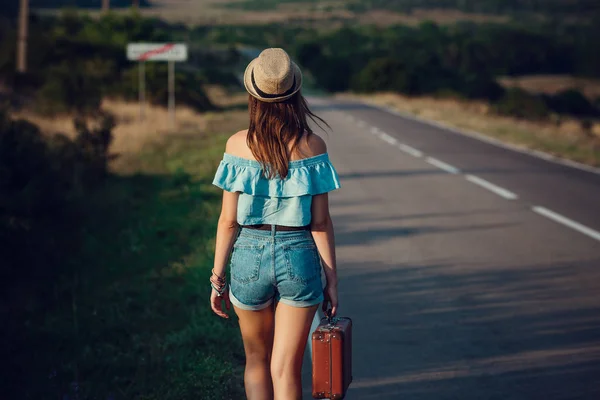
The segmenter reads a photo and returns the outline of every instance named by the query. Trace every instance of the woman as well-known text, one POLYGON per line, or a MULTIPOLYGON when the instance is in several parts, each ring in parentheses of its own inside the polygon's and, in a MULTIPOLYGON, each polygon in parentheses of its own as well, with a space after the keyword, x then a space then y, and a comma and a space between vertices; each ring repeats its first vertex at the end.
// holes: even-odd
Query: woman
POLYGON ((228 139, 225 151, 212 183, 223 189, 222 209, 218 224, 213 274, 210 279, 213 288, 210 301, 213 311, 224 319, 229 317, 222 309, 223 300, 228 310, 232 304, 239 321, 246 357, 244 380, 248 400, 275 400, 301 399, 301 368, 307 339, 313 318, 321 302, 324 312, 330 303, 330 314, 335 316, 338 306, 336 265, 333 227, 328 205, 328 192, 340 188, 339 177, 329 159, 325 142, 309 128, 307 118, 323 120, 313 114, 301 94, 302 74, 283 49, 266 49, 249 64, 244 75, 245 88, 249 93, 250 128, 235 134, 228 139), (326 284, 323 289, 321 279, 321 262, 325 271, 326 284), (228 287, 225 272, 229 262, 231 277, 228 287))

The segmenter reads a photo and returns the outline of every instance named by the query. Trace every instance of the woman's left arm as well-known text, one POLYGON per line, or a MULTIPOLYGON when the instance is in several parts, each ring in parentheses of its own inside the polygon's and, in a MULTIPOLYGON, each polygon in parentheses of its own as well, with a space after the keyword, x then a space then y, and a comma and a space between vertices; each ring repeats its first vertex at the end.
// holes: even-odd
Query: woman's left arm
MULTIPOLYGON (((216 236, 215 252, 213 273, 221 277, 225 276, 227 264, 232 247, 238 233, 239 225, 237 222, 237 208, 239 193, 223 190, 223 196, 221 213, 218 222, 216 236)), ((222 309, 222 300, 225 300, 227 310, 230 310, 230 302, 228 290, 226 290, 223 296, 219 296, 217 291, 213 288, 211 292, 211 307, 216 314, 224 318, 228 318, 228 316, 222 309)))
POLYGON ((222 277, 226 271, 227 263, 230 253, 232 247, 238 232, 239 226, 237 222, 237 208, 239 193, 235 192, 229 192, 224 190, 223 193, 222 207, 220 216, 218 222, 216 237, 215 253, 214 268, 214 272, 222 277))

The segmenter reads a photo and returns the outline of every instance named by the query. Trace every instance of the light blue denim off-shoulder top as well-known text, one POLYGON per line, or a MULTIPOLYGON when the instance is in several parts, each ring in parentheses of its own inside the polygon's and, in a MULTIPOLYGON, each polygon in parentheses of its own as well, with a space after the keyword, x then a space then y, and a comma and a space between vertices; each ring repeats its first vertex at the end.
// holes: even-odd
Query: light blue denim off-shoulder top
POLYGON ((228 153, 224 153, 212 183, 222 189, 232 192, 241 192, 238 199, 237 222, 241 225, 266 224, 293 226, 302 226, 310 224, 312 196, 328 192, 340 188, 339 176, 330 161, 328 153, 323 153, 319 155, 303 159, 290 161, 288 175, 284 180, 278 177, 267 179, 262 172, 262 166, 258 161, 239 157, 228 153))

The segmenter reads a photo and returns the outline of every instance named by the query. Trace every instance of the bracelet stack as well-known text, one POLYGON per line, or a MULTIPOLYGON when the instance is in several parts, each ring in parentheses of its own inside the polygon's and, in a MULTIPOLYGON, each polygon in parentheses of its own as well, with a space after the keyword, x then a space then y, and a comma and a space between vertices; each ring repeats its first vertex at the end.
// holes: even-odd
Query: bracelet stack
POLYGON ((219 297, 223 295, 225 293, 227 286, 225 276, 222 277, 216 274, 213 268, 212 272, 212 276, 210 277, 211 287, 217 292, 219 297))

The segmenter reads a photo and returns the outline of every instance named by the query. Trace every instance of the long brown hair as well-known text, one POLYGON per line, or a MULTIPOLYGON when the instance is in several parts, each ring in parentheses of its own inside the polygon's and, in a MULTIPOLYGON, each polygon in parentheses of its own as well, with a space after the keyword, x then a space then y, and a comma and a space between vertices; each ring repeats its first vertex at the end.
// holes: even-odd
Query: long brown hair
POLYGON ((247 138, 247 144, 253 155, 261 164, 266 177, 270 179, 278 176, 283 180, 287 175, 291 156, 300 143, 301 139, 305 132, 307 141, 309 136, 314 133, 309 126, 307 117, 320 126, 318 120, 329 126, 325 121, 311 112, 304 97, 298 92, 289 99, 281 102, 270 103, 261 101, 249 95, 249 107, 250 121, 247 138), (289 142, 293 142, 292 148, 288 149, 289 142))

